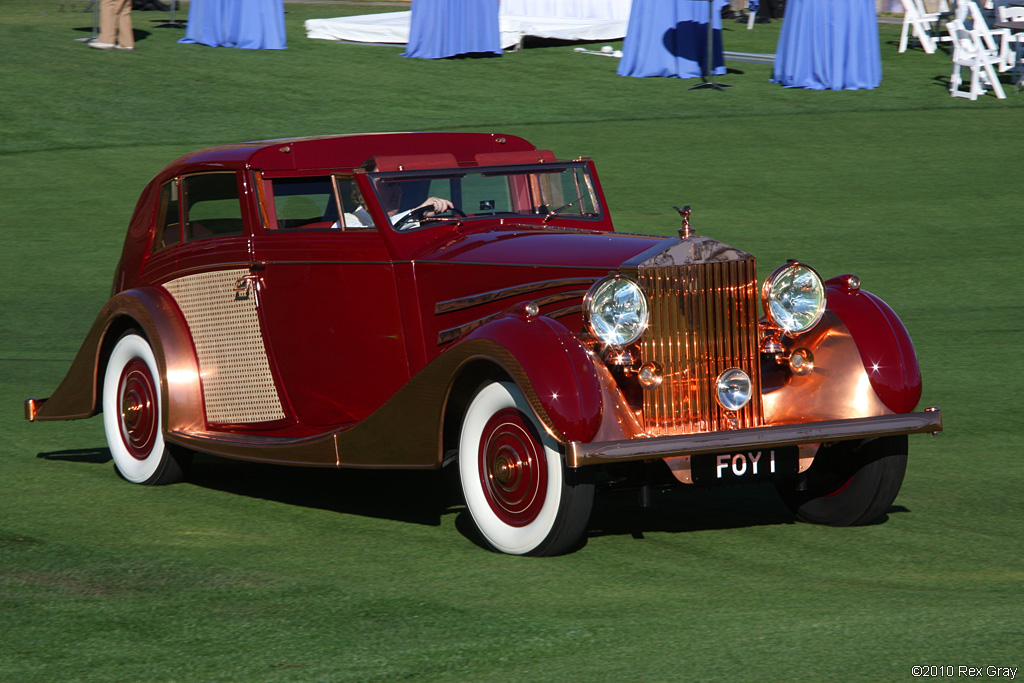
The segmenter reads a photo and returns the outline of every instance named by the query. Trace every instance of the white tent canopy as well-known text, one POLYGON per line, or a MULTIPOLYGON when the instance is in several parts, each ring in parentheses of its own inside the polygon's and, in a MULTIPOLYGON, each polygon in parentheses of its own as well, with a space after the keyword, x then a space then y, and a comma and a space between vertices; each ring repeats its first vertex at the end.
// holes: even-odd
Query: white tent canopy
MULTIPOLYGON (((499 24, 502 49, 518 45, 525 36, 567 40, 592 41, 615 40, 623 37, 626 32, 632 0, 501 0, 500 5, 499 24)), ((307 38, 369 43, 404 44, 408 42, 411 19, 411 11, 403 11, 326 19, 306 20, 305 25, 307 38)))

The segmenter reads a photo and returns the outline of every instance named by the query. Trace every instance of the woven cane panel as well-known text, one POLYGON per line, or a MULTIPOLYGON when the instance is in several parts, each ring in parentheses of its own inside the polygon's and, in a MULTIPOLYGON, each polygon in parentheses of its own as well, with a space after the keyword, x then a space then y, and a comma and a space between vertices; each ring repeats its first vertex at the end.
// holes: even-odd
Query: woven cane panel
POLYGON ((247 268, 190 275, 164 284, 174 298, 185 318, 195 343, 200 368, 207 420, 214 423, 251 423, 277 420, 285 417, 270 369, 257 314, 255 288, 245 289, 236 293, 236 284, 251 274, 247 268))

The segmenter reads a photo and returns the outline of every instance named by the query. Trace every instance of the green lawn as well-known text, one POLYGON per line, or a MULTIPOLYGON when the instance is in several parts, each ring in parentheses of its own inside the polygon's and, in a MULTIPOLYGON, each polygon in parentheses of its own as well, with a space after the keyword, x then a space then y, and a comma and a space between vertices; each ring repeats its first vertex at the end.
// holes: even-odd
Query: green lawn
MULTIPOLYGON (((258 52, 177 44, 181 30, 155 27, 167 14, 135 12, 136 52, 95 52, 72 39, 90 34, 85 1, 3 0, 0 4, 0 454, 0 681, 19 681, 904 681, 916 665, 1024 666, 1024 514, 1021 417, 1022 258, 1024 93, 970 102, 948 96, 949 56, 895 52, 900 25, 881 25, 884 82, 874 91, 811 92, 772 85, 769 66, 729 62, 728 91, 687 90, 695 81, 619 78, 614 59, 575 54, 572 45, 540 45, 495 59, 404 60, 400 48, 344 45, 304 38, 303 20, 402 8, 288 3, 288 50, 258 52), (189 483, 160 488, 130 486, 115 476, 99 420, 30 424, 22 419, 22 400, 54 391, 107 295, 129 216, 145 182, 173 157, 210 144, 287 136, 389 130, 453 130, 516 133, 563 156, 594 156, 619 230, 671 234, 679 222, 672 205, 692 204, 695 229, 758 255, 762 276, 788 257, 808 261, 827 276, 853 271, 900 313, 916 343, 925 383, 922 405, 941 405, 947 432, 938 437, 912 437, 908 479, 885 524, 843 530, 796 524, 769 487, 670 491, 642 512, 626 494, 599 498, 587 546, 571 556, 537 560, 489 554, 473 542, 466 513, 437 473, 387 474, 288 469, 202 459, 189 483)), ((754 28, 727 23, 726 50, 773 53, 780 22, 754 28)))

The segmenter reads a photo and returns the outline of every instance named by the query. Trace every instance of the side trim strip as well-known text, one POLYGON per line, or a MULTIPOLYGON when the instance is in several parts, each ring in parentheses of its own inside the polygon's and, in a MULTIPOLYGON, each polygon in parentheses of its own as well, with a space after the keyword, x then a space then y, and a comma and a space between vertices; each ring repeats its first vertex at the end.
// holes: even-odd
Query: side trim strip
POLYGON ((567 286, 584 286, 588 287, 600 278, 580 278, 554 279, 494 290, 475 295, 440 302, 435 305, 435 314, 442 314, 465 309, 502 299, 513 297, 539 290, 567 286))
MULTIPOLYGON (((443 330, 438 335, 438 346, 453 342, 477 328, 505 314, 505 311, 500 311, 493 314, 477 319, 465 324, 443 330)), ((576 290, 551 295, 535 299, 534 301, 539 307, 567 300, 580 299, 585 295, 586 290, 576 290)), ((560 317, 581 310, 581 305, 573 305, 545 314, 549 317, 560 317)))

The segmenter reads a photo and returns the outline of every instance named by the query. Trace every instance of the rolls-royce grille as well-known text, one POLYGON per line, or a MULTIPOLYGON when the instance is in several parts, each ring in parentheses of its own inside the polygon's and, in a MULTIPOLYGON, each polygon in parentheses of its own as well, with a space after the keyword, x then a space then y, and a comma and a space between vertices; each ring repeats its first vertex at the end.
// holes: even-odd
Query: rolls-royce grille
POLYGON ((757 334, 756 275, 754 259, 746 259, 693 264, 641 267, 638 272, 639 283, 648 295, 650 307, 650 324, 641 341, 642 359, 659 363, 663 370, 663 382, 657 389, 644 391, 643 411, 646 431, 653 436, 693 433, 759 426, 762 422, 757 334), (716 380, 723 371, 733 367, 740 368, 751 377, 753 397, 745 407, 735 412, 722 409, 716 398, 716 380))

